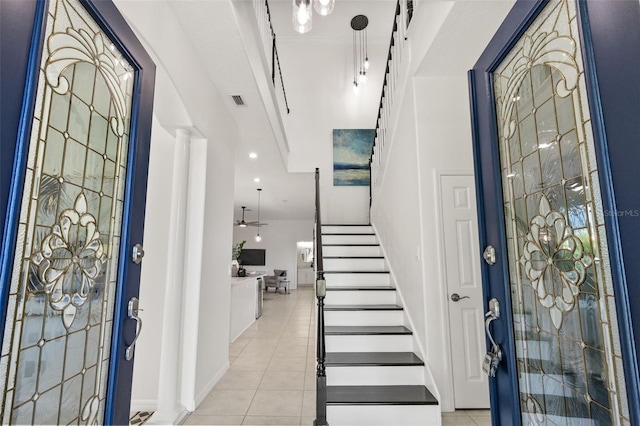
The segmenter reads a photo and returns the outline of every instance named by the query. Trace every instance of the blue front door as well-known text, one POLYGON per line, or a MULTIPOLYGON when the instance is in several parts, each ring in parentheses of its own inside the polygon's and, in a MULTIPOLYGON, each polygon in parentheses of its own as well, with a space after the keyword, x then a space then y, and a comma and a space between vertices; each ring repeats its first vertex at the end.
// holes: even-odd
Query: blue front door
POLYGON ((0 303, 3 321, 1 370, 2 424, 128 424, 133 352, 125 350, 134 340, 138 323, 127 316, 128 300, 138 295, 140 265, 132 261, 132 247, 142 241, 155 66, 111 1, 59 0, 24 1, 0 1, 0 60, 2 99, 0 162, 0 210, 2 247, 0 253, 0 303))
POLYGON ((631 310, 640 303, 640 273, 638 239, 640 235, 640 197, 637 192, 640 124, 640 2, 634 1, 553 0, 549 1, 518 1, 470 74, 481 245, 495 251, 495 260, 487 255, 483 275, 487 306, 494 297, 501 307, 501 316, 488 326, 503 355, 494 378, 490 381, 492 414, 494 425, 640 425, 640 402, 637 352, 640 348, 640 314, 631 310))

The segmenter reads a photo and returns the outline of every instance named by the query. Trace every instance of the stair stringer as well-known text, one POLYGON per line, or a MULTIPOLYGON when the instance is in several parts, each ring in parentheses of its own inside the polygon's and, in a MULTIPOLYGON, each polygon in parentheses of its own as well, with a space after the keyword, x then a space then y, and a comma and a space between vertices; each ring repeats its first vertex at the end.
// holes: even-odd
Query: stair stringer
MULTIPOLYGON (((388 259, 387 253, 383 243, 378 236, 379 234, 374 223, 370 223, 373 229, 389 272, 390 284, 396 289, 397 303, 404 307, 403 312, 404 319, 411 330, 417 330, 408 309, 401 287, 398 286, 395 274, 392 266, 388 259)), ((424 384, 433 394, 439 401, 442 401, 441 395, 429 364, 425 349, 422 343, 422 340, 417 337, 417 333, 414 332, 411 336, 414 350, 424 362, 424 384)), ((441 404, 438 404, 437 409, 441 411, 441 404)))

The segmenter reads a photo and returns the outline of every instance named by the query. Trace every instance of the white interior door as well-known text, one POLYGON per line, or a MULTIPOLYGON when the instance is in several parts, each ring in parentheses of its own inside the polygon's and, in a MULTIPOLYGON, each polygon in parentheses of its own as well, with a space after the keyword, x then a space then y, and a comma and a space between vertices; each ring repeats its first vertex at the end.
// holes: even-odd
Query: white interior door
POLYGON ((487 375, 483 373, 481 363, 486 349, 484 333, 484 326, 482 281, 479 270, 479 252, 474 181, 473 175, 444 175, 440 177, 441 205, 441 225, 444 238, 446 280, 449 311, 450 334, 454 387, 454 402, 456 408, 489 408, 487 375))

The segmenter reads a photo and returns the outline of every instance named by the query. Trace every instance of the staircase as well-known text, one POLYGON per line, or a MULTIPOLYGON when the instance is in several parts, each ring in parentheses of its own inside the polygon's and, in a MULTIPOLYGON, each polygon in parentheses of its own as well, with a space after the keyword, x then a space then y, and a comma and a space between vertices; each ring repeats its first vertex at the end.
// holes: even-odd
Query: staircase
POLYGON ((391 285, 390 274, 373 228, 368 225, 322 225, 324 271, 327 288, 325 302, 326 368, 327 384, 327 420, 330 425, 382 425, 387 426, 440 425, 440 411, 437 400, 424 385, 424 363, 413 351, 412 331, 405 326, 403 307, 398 304, 395 288, 391 285))

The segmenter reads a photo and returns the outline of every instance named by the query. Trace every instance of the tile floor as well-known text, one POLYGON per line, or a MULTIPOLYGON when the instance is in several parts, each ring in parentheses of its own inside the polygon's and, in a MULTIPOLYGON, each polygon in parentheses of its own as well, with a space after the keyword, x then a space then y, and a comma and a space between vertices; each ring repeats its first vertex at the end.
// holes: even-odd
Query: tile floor
POLYGON ((442 413, 442 426, 491 426, 490 410, 459 410, 449 413, 442 413))
POLYGON ((268 292, 264 294, 263 316, 230 345, 230 368, 194 413, 189 416, 184 424, 193 425, 312 425, 315 415, 315 302, 313 288, 303 287, 286 294, 268 292))
MULTIPOLYGON (((303 287, 286 294, 266 292, 262 317, 230 345, 230 368, 198 408, 185 420, 184 425, 312 425, 315 418, 315 300, 312 287, 303 287)), ((489 410, 470 410, 443 414, 443 425, 461 425, 490 426, 489 410)))

